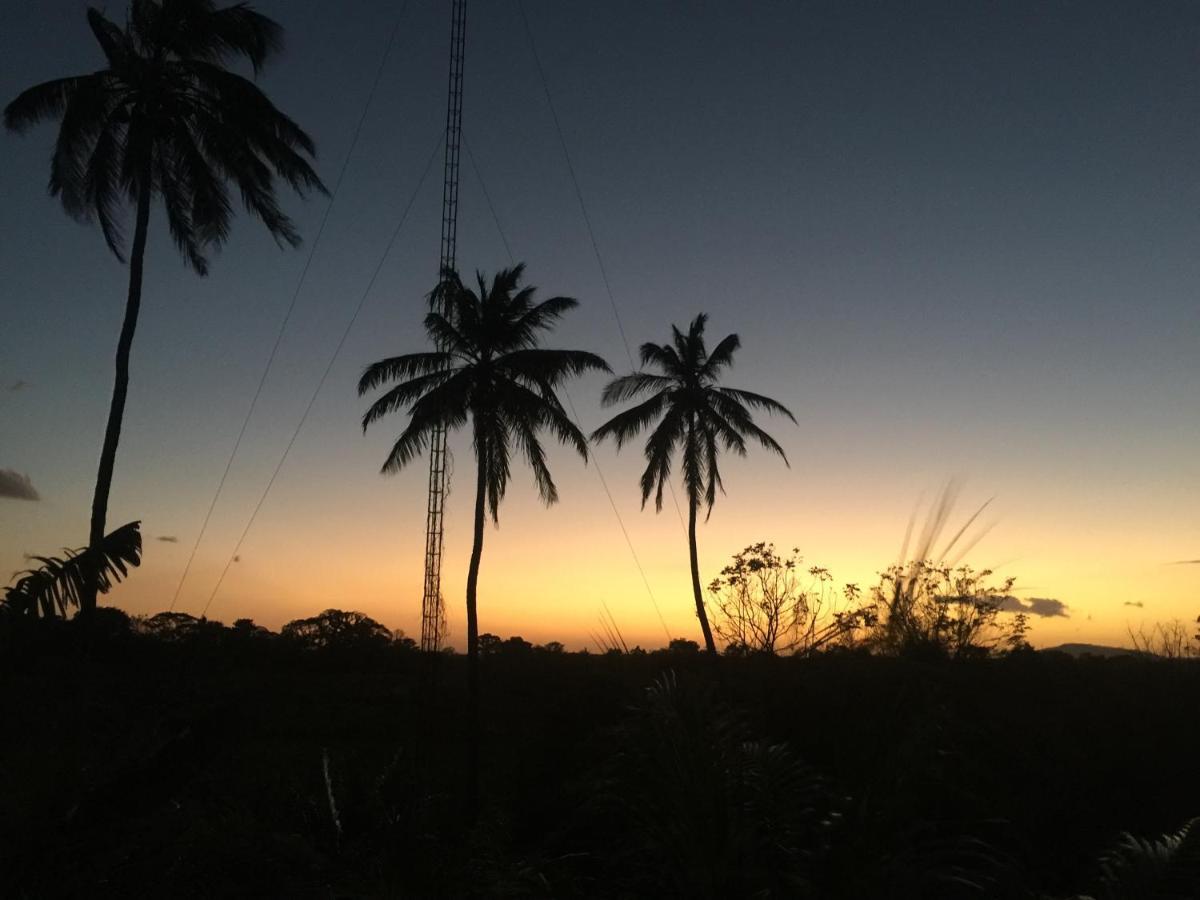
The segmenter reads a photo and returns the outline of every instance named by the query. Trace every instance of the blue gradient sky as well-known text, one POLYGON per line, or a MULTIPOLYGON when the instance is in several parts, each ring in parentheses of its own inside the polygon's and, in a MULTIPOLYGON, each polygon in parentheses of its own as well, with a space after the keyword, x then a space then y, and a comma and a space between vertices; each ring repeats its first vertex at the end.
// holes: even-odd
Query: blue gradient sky
MULTIPOLYGON (((724 497, 700 537, 706 579, 744 544, 764 539, 799 548, 842 580, 866 583, 895 557, 912 505, 952 474, 967 479, 961 514, 994 494, 995 525, 972 559, 1018 577, 1025 594, 1068 603, 1071 617, 1036 622, 1035 641, 1120 641, 1128 624, 1200 613, 1200 567, 1167 564, 1200 556, 1200 306, 1200 59, 1200 7, 1170 3, 529 3, 527 8, 629 339, 665 339, 668 325, 707 310, 714 338, 737 330, 745 346, 729 381, 775 396, 796 410, 801 427, 773 425, 793 462, 729 460, 724 497)), ((418 317, 437 265, 440 159, 210 614, 227 620, 246 614, 273 626, 330 605, 362 609, 394 627, 418 631, 424 466, 391 480, 376 475, 393 429, 361 435, 354 381, 366 361, 422 346, 418 317)), ((144 304, 109 522, 144 519, 147 564, 112 599, 138 613, 169 602, 308 252, 280 252, 258 224, 243 217, 207 280, 187 273, 161 228, 152 232, 144 304)), ((52 127, 0 139, 0 386, 29 385, 0 393, 0 467, 31 476, 41 502, 0 499, 0 572, 22 567, 22 553, 82 544, 127 276, 94 229, 72 223, 45 192, 52 127)), ((413 0, 266 389, 179 606, 199 611, 314 388, 442 129, 445 103, 446 3, 413 0)), ((628 365, 514 2, 471 5, 464 130, 516 255, 543 289, 582 299, 556 341, 602 353, 619 370, 628 365)), ((564 502, 547 512, 521 472, 484 550, 482 629, 581 644, 606 600, 630 640, 660 644, 665 638, 595 473, 556 451, 552 455, 564 502)), ((287 27, 288 51, 262 79, 269 94, 317 138, 322 174, 333 183, 400 3, 258 2, 287 27)), ((5 10, 0 96, 6 102, 28 84, 100 65, 78 0, 42 0, 5 10)), ((685 544, 675 512, 638 512, 639 453, 597 452, 670 632, 693 636, 685 544)), ((460 265, 490 271, 509 262, 469 164, 463 170, 460 265)), ((455 637, 469 540, 470 476, 458 478, 450 500, 445 585, 455 637)), ((571 388, 585 427, 600 423, 598 378, 571 388)), ((286 201, 310 241, 327 201, 286 201)), ((453 443, 459 474, 471 471, 469 445, 453 443)))

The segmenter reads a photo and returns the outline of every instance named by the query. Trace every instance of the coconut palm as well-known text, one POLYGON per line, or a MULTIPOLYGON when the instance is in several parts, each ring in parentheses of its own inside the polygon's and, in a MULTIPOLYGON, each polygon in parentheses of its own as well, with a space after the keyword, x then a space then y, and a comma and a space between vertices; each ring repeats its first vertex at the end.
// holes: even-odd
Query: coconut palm
POLYGON ((704 606, 699 572, 696 533, 697 513, 703 501, 710 516, 718 488, 724 491, 718 466, 719 451, 723 448, 746 456, 748 440, 755 440, 788 462, 782 447, 753 421, 751 409, 780 414, 795 422, 792 412, 773 399, 748 391, 721 386, 717 379, 731 364, 741 341, 735 333, 727 336, 709 353, 703 340, 707 316, 701 313, 693 320, 686 335, 674 326, 672 344, 644 343, 640 349, 642 366, 656 366, 662 373, 638 372, 612 379, 601 397, 605 407, 650 395, 635 406, 618 414, 593 432, 593 441, 613 437, 619 448, 657 421, 645 445, 647 466, 640 479, 643 506, 654 492, 656 509, 661 512, 664 488, 670 476, 673 454, 680 452, 689 513, 688 534, 694 602, 708 652, 717 652, 704 606))
POLYGON ((477 796, 479 675, 478 670, 479 646, 477 592, 486 513, 498 524, 498 508, 507 488, 514 448, 520 451, 531 468, 542 500, 549 506, 558 498, 538 433, 545 431, 587 460, 587 438, 567 415, 555 392, 566 379, 590 370, 611 371, 603 359, 589 352, 539 348, 539 339, 563 314, 579 305, 573 298, 555 297, 535 303, 533 286, 520 288, 524 265, 497 273, 490 284, 479 274, 477 292, 467 288, 455 272, 447 272, 433 296, 441 312, 430 312, 423 323, 435 350, 388 358, 367 367, 358 385, 360 397, 388 383, 399 382, 371 404, 362 421, 364 430, 382 417, 401 410, 410 418, 382 466, 382 472, 393 475, 421 454, 435 435, 470 425, 477 466, 473 540, 466 587, 466 601, 471 737, 470 796, 473 804, 477 796))
MULTIPOLYGON (((228 237, 233 213, 228 184, 235 183, 244 204, 281 244, 299 245, 299 233, 277 203, 275 188, 276 175, 301 194, 324 188, 306 158, 316 155, 312 139, 274 105, 254 83, 225 66, 244 57, 256 73, 281 49, 281 26, 242 3, 218 10, 210 0, 132 0, 124 28, 91 7, 86 18, 105 58, 104 66, 94 72, 49 81, 27 89, 4 109, 5 127, 20 134, 43 120, 61 120, 53 156, 48 189, 75 219, 98 222, 111 252, 125 262, 123 219, 130 205, 135 212, 126 308, 116 354, 116 375, 92 507, 89 544, 97 547, 103 539, 109 497, 128 386, 130 351, 140 308, 144 260, 152 203, 161 199, 173 240, 188 265, 201 275, 208 273, 207 253, 220 247, 228 237)), ((96 584, 80 598, 85 612, 95 607, 96 584)))

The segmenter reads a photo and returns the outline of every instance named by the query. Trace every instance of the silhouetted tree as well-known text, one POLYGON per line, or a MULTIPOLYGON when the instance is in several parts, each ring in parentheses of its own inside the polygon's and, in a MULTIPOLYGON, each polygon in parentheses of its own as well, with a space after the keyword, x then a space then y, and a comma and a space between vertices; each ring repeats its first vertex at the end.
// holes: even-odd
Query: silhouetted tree
POLYGON ((200 640, 222 640, 228 631, 221 622, 196 617, 183 612, 165 611, 143 619, 136 620, 137 631, 157 639, 172 642, 182 642, 200 640))
MULTIPOLYGON (((141 302, 143 267, 152 202, 161 198, 173 240, 189 265, 201 276, 207 273, 206 251, 218 248, 228 236, 233 211, 226 182, 235 182, 246 208, 263 222, 277 241, 297 246, 301 237, 275 200, 275 175, 299 192, 325 189, 304 156, 316 153, 311 138, 275 107, 254 83, 224 67, 229 60, 248 58, 256 74, 282 47, 281 26, 242 3, 219 10, 210 0, 132 0, 124 29, 93 7, 88 9, 87 20, 106 60, 96 72, 49 81, 26 90, 5 108, 5 127, 20 133, 46 119, 61 119, 48 187, 72 217, 98 222, 111 252, 124 262, 122 217, 127 203, 135 209, 127 303, 116 355, 116 375, 92 505, 89 546, 98 547, 104 538, 108 501, 128 386, 130 353, 141 302)), ((84 613, 94 609, 99 583, 87 587, 80 600, 84 613)))
POLYGON ((943 544, 939 542, 949 525, 958 496, 958 485, 953 481, 947 484, 931 507, 910 556, 909 542, 914 522, 910 522, 899 557, 905 563, 891 566, 880 574, 880 581, 871 591, 876 621, 869 640, 875 650, 886 654, 925 655, 956 658, 1020 649, 1027 644, 1028 618, 1023 612, 1007 617, 1005 610, 1015 598, 1010 595, 1016 579, 1009 577, 998 584, 991 582, 992 570, 976 570, 960 561, 985 532, 970 533, 972 526, 991 501, 982 504, 943 544))
POLYGON ((511 636, 503 642, 500 648, 502 652, 512 655, 524 655, 532 652, 533 648, 532 644, 519 636, 511 636))
POLYGON ((1167 659, 1187 659, 1200 657, 1200 647, 1193 646, 1192 641, 1197 639, 1189 635, 1187 626, 1179 619, 1156 623, 1148 630, 1143 623, 1135 632, 1131 626, 1127 629, 1134 650, 1147 655, 1167 659))
POLYGON ((267 628, 257 624, 250 618, 240 618, 235 620, 230 629, 230 635, 236 640, 248 644, 256 644, 260 642, 270 640, 276 636, 267 628))
POLYGON ((393 645, 402 650, 407 651, 414 651, 420 649, 417 641, 410 637, 402 630, 395 630, 392 635, 392 639, 393 645))
POLYGON ((696 515, 703 499, 710 516, 718 488, 723 489, 717 461, 721 447, 745 456, 749 437, 788 461, 781 445, 754 423, 751 408, 784 415, 795 423, 793 413, 776 401, 756 393, 722 386, 717 382, 723 370, 731 366, 740 341, 736 334, 727 335, 709 354, 703 337, 707 316, 701 313, 693 320, 686 335, 674 326, 672 344, 644 343, 640 349, 642 366, 655 366, 662 374, 638 372, 613 379, 603 391, 603 403, 607 406, 651 395, 634 407, 616 415, 593 433, 595 441, 613 436, 619 448, 657 421, 644 447, 648 465, 641 477, 642 505, 655 493, 656 510, 662 510, 663 492, 676 450, 680 453, 689 512, 688 536, 694 602, 708 652, 715 654, 716 648, 705 609, 700 579, 696 535, 696 515))
POLYGON ((489 656, 498 652, 502 644, 502 640, 499 636, 489 633, 484 633, 478 637, 477 645, 479 654, 485 656, 489 656))
POLYGON ((281 637, 307 649, 330 649, 347 650, 385 647, 391 640, 391 632, 382 624, 360 612, 329 609, 311 618, 293 620, 282 627, 281 637))
POLYGON ((1003 616, 1003 604, 1010 595, 1015 579, 1009 577, 999 584, 989 582, 991 570, 974 571, 969 565, 952 568, 925 560, 891 567, 880 574, 880 582, 872 590, 877 616, 877 625, 870 639, 875 649, 886 654, 912 654, 959 658, 1019 649, 1026 645, 1028 617, 1021 612, 1008 618, 1003 616))
POLYGON ((466 598, 471 750, 469 800, 474 807, 478 797, 478 636, 477 591, 486 512, 498 525, 498 508, 506 490, 514 445, 521 451, 533 472, 540 496, 547 505, 558 499, 539 436, 544 429, 587 459, 587 440, 562 407, 555 390, 568 378, 590 370, 611 371, 601 357, 582 351, 539 348, 540 337, 565 313, 578 305, 574 298, 556 297, 534 303, 534 287, 520 287, 524 265, 498 272, 489 287, 482 275, 478 275, 478 293, 465 286, 456 272, 448 271, 434 293, 446 313, 432 312, 425 317, 425 329, 436 350, 384 359, 368 367, 358 385, 360 397, 390 382, 400 382, 372 404, 363 418, 363 430, 385 415, 404 410, 410 421, 395 443, 383 466, 383 473, 394 474, 423 452, 432 436, 470 424, 477 467, 473 544, 467 579, 466 598))
POLYGON ((807 654, 833 643, 851 638, 859 629, 874 622, 874 610, 858 606, 858 587, 846 584, 840 599, 832 587, 833 577, 826 568, 813 566, 803 569, 797 548, 787 557, 779 555, 771 543, 758 542, 739 551, 708 587, 714 606, 714 631, 726 643, 726 655, 786 652, 807 654))

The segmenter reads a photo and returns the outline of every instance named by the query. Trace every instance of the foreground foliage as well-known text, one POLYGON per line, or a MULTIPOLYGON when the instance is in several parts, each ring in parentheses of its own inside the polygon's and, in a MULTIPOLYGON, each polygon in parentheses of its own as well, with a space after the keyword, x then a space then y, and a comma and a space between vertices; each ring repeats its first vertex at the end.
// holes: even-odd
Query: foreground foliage
POLYGON ((1101 660, 1025 651, 989 659, 891 658, 840 649, 797 659, 759 655, 714 660, 694 647, 601 657, 499 638, 483 660, 483 803, 473 825, 462 817, 464 658, 426 657, 401 640, 366 637, 368 652, 306 646, 253 625, 162 619, 151 629, 103 609, 107 625, 18 619, 24 639, 0 652, 0 716, 15 739, 0 745, 0 790, 10 814, 0 819, 0 895, 19 897, 241 896, 338 897, 665 897, 976 898, 1187 896, 1195 838, 1179 832, 1200 807, 1194 760, 1200 668, 1191 662, 1130 657, 1101 660), (1129 881, 1169 870, 1174 880, 1129 881), (1158 893, 1131 892, 1145 882, 1158 893))

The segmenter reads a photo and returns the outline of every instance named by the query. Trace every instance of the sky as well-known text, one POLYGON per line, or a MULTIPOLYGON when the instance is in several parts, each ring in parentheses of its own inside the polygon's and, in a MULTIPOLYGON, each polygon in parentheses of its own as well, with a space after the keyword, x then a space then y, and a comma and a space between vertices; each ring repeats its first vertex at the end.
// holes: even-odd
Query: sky
MULTIPOLYGON (((469 5, 458 265, 490 272, 509 264, 504 237, 542 292, 580 298, 550 343, 600 353, 620 372, 631 368, 613 306, 633 348, 706 311, 712 341, 737 331, 743 346, 727 383, 779 398, 800 423, 763 422, 787 450, 791 466, 762 454, 724 464, 726 490, 699 535, 702 578, 707 581, 744 545, 768 540, 865 587, 898 558, 907 521, 952 477, 962 484, 957 522, 994 497, 980 522, 989 529, 967 561, 1016 579, 1017 597, 1059 601, 1066 614, 1034 618, 1033 643, 1124 643, 1129 627, 1200 614, 1200 253, 1200 7, 1185 2, 656 3, 525 0, 530 24, 613 294, 610 302, 515 0, 469 5)), ((424 347, 420 319, 437 267, 441 196, 440 156, 421 180, 444 126, 449 5, 431 0, 262 0, 254 5, 286 26, 287 50, 260 78, 266 92, 315 136, 324 180, 335 183, 396 20, 400 28, 306 277, 300 279, 329 200, 283 198, 309 243, 284 252, 244 214, 204 280, 187 271, 155 216, 108 523, 143 521, 145 564, 107 599, 138 615, 168 608, 296 286, 296 308, 176 609, 228 621, 245 616, 272 627, 329 607, 357 609, 410 634, 419 634, 426 464, 388 478, 378 471, 403 418, 362 433, 355 381, 367 362, 424 347), (327 366, 330 373, 218 592, 212 592, 327 366), (378 266, 380 271, 339 353, 333 354, 378 266)), ((24 555, 83 545, 128 275, 94 228, 71 221, 45 192, 53 126, 0 138, 0 573, 25 568, 24 555)), ((669 635, 697 638, 684 529, 674 507, 640 509, 641 448, 605 445, 588 467, 558 447, 549 454, 562 502, 543 508, 527 470, 516 471, 497 528, 486 532, 480 594, 481 631, 586 646, 606 606, 630 645, 661 646, 669 635)), ((93 69, 102 62, 78 0, 9 3, 0 37, 0 100, 38 81, 93 69)), ((452 644, 464 643, 463 591, 470 544, 472 449, 455 436, 443 580, 452 644)), ((600 376, 568 388, 585 429, 601 424, 600 376)))

